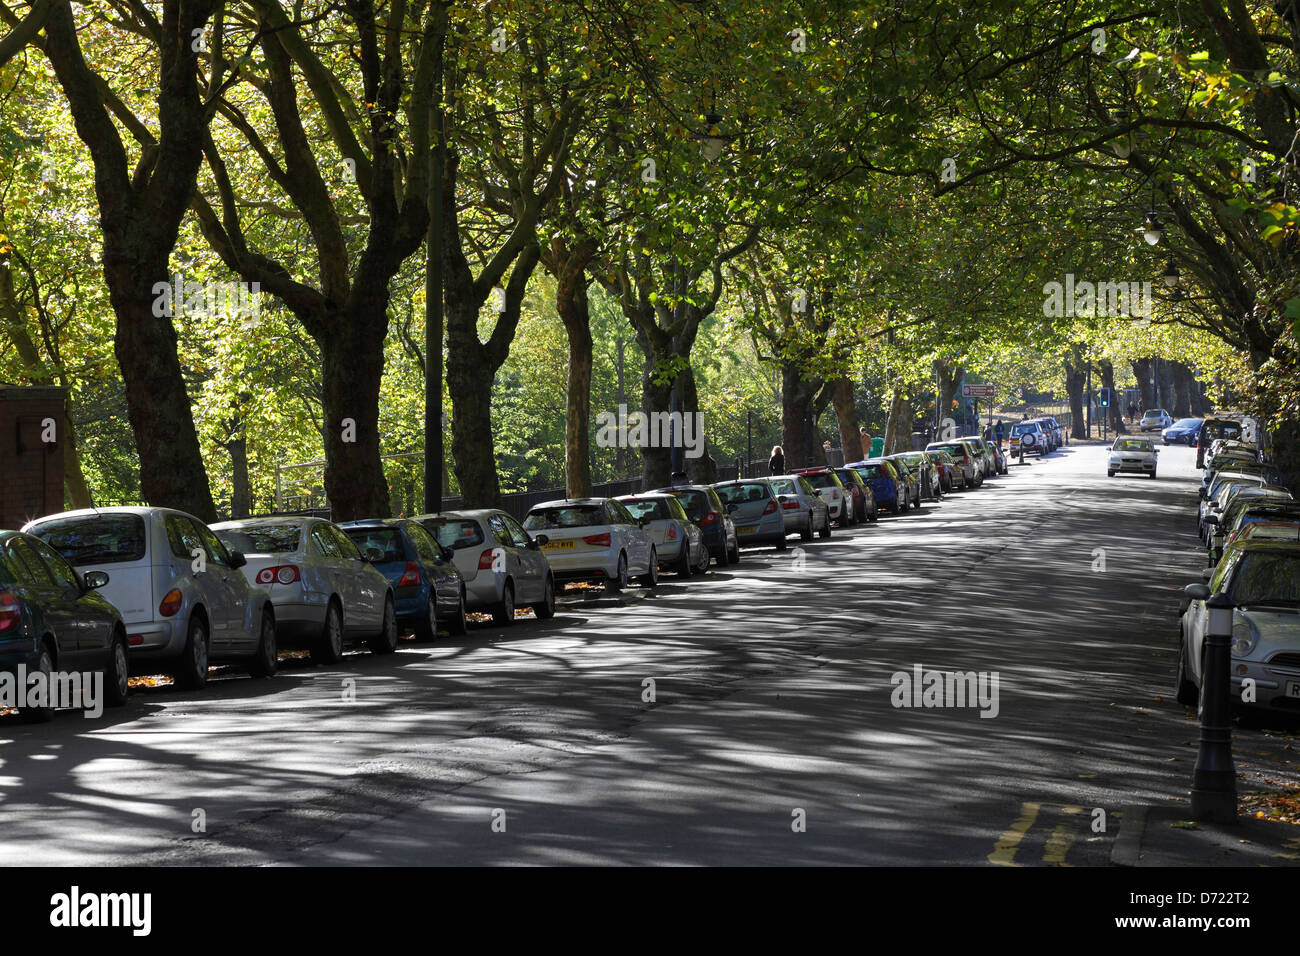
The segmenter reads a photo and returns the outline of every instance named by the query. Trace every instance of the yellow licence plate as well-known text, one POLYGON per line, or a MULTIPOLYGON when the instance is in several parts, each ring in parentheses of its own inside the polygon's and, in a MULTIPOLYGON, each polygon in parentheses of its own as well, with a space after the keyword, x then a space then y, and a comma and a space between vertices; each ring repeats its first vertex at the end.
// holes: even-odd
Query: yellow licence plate
POLYGON ((562 540, 549 540, 546 544, 542 545, 543 550, 560 550, 573 549, 575 546, 575 541, 572 539, 566 539, 562 540))
POLYGON ((741 526, 736 528, 737 534, 747 534, 755 532, 757 530, 757 526, 741 526))

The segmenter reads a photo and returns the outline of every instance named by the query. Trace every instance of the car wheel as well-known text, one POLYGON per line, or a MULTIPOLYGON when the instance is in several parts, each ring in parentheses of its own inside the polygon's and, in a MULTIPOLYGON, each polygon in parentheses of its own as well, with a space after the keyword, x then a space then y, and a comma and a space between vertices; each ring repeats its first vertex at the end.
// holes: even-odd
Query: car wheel
POLYGON ((208 679, 209 655, 209 638, 206 624, 198 615, 191 615, 189 630, 183 654, 172 676, 177 686, 187 690, 196 690, 204 687, 208 679))
POLYGON ((807 526, 799 531, 801 541, 810 541, 814 538, 813 516, 812 512, 809 512, 807 526))
POLYGON ((693 576, 696 572, 696 565, 691 560, 689 539, 685 539, 682 544, 681 553, 675 569, 676 574, 681 577, 686 578, 693 576))
POLYGON ((1154 479, 1157 477, 1156 470, 1153 470, 1150 475, 1151 478, 1154 479))
POLYGON ((466 614, 466 597, 463 587, 460 593, 460 599, 455 613, 448 623, 448 630, 451 635, 456 636, 465 636, 468 632, 468 624, 466 614))
POLYGON ((431 589, 427 602, 425 615, 417 623, 415 628, 417 639, 427 641, 431 641, 436 638, 437 628, 436 593, 431 589))
POLYGON ((820 538, 825 539, 830 538, 832 533, 830 518, 828 513, 823 526, 819 533, 820 538))
POLYGON ((775 547, 778 552, 785 552, 788 548, 788 541, 784 536, 780 538, 775 547))
POLYGON ((274 619, 270 614, 264 613, 262 617, 260 640, 256 651, 248 667, 249 672, 252 676, 267 678, 274 676, 278 669, 278 652, 274 619))
POLYGON ((126 704, 129 693, 129 671, 126 638, 120 631, 114 631, 105 672, 105 693, 107 706, 118 707, 126 704))
POLYGON ((652 588, 656 586, 658 582, 658 569, 657 554, 656 550, 652 546, 647 572, 638 578, 640 585, 645 588, 652 588))
POLYGON ((733 565, 740 563, 740 553, 738 541, 730 547, 727 552, 729 563, 733 565))
POLYGON ((396 618, 393 598, 390 594, 386 599, 385 603, 381 631, 368 643, 373 654, 380 655, 387 655, 395 652, 398 645, 398 636, 396 618))
POLYGON ((707 547, 702 545, 701 548, 702 559, 700 564, 696 568, 697 573, 702 574, 706 574, 710 564, 710 555, 707 547))
POLYGON ((875 507, 869 512, 868 517, 870 522, 877 522, 879 517, 879 508, 875 507))
POLYGON ((626 553, 620 552, 616 568, 616 576, 606 582, 607 589, 615 592, 620 591, 627 587, 629 583, 628 571, 626 553))
POLYGON ((901 514, 902 510, 900 507, 898 496, 896 495, 892 502, 890 507, 893 515, 897 516, 901 514))
POLYGON ((1113 478, 1115 475, 1115 471, 1111 470, 1107 470, 1107 476, 1113 478))
POLYGON ((334 664, 342 659, 344 647, 343 621, 341 607, 335 598, 331 600, 327 608, 326 618, 322 632, 309 653, 313 662, 327 665, 334 664))
MULTIPOLYGON (((46 706, 26 708, 19 708, 20 717, 29 722, 44 723, 52 721, 55 717, 56 711, 54 707, 49 705, 52 700, 52 683, 51 676, 54 669, 53 656, 47 641, 41 641, 36 671, 45 675, 44 683, 46 690, 46 706)), ((26 689, 19 688, 20 693, 26 689)))
POLYGON ((532 608, 537 618, 543 620, 552 618, 555 613, 555 586, 553 578, 547 575, 543 601, 532 608))
POLYGON ((490 611, 494 623, 503 627, 513 626, 515 619, 514 591, 512 582, 506 581, 503 586, 501 600, 495 603, 490 611))

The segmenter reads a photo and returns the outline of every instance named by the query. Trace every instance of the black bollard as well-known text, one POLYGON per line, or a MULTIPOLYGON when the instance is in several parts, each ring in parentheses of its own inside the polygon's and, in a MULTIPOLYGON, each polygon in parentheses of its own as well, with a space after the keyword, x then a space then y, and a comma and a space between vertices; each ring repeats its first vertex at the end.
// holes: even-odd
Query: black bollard
POLYGON ((1201 734, 1197 759, 1194 770, 1191 794, 1192 816, 1197 821, 1228 823, 1236 822, 1235 768, 1233 764, 1231 744, 1230 663, 1234 605, 1222 592, 1211 595, 1206 602, 1208 617, 1204 672, 1202 676, 1201 734))

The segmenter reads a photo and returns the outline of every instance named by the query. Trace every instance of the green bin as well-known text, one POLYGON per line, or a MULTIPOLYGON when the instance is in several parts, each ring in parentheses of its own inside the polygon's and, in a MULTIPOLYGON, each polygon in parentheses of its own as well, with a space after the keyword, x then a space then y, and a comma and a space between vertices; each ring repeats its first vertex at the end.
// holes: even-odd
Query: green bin
POLYGON ((881 457, 883 453, 884 443, 883 437, 874 437, 871 441, 871 446, 870 457, 874 458, 881 457))

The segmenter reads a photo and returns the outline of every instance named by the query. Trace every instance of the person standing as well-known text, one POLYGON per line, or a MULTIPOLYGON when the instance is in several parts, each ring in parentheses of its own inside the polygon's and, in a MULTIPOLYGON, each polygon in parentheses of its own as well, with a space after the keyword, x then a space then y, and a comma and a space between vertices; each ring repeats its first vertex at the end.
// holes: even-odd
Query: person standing
POLYGON ((864 460, 871 457, 872 449, 872 437, 864 426, 860 428, 860 441, 862 448, 862 459, 864 460))
POLYGON ((769 462, 769 474, 774 476, 785 474, 785 458, 782 446, 773 446, 772 453, 769 462))

